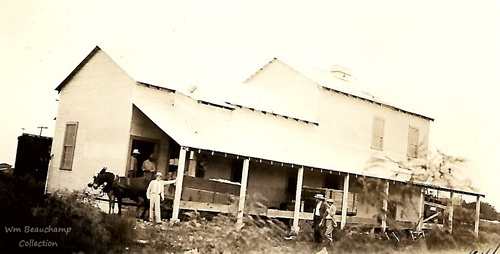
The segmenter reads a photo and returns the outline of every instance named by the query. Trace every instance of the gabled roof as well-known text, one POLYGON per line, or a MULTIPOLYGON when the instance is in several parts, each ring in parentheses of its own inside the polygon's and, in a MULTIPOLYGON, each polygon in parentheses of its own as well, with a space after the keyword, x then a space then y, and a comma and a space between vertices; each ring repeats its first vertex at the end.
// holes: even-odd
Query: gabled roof
MULTIPOLYGON (((314 169, 343 172, 360 176, 365 175, 379 178, 405 182, 404 178, 394 176, 390 170, 369 174, 364 171, 367 162, 358 159, 361 152, 363 157, 369 157, 370 151, 366 152, 346 144, 340 144, 330 140, 326 140, 316 134, 318 123, 304 119, 296 119, 286 116, 242 106, 237 104, 211 100, 195 94, 185 94, 172 89, 165 89, 171 94, 182 97, 186 104, 180 106, 197 105, 217 110, 231 111, 230 122, 219 122, 214 120, 209 116, 201 116, 210 123, 205 124, 197 124, 185 114, 179 114, 172 110, 172 104, 166 103, 162 104, 140 96, 136 97, 132 103, 168 135, 174 139, 179 145, 191 148, 236 155, 249 158, 306 167, 308 169, 314 169), (190 128, 194 125, 196 129, 190 128)), ((333 81, 323 75, 324 73, 313 71, 312 73, 302 70, 301 74, 321 86, 338 92, 347 93, 357 98, 375 103, 381 103, 369 95, 345 88, 345 83, 337 80, 333 81)), ((97 45, 55 90, 60 91, 87 62, 101 49, 97 45)), ((142 82, 136 82, 140 85, 148 86, 160 92, 160 87, 142 82)), ((429 185, 433 183, 418 183, 422 185, 429 185)), ((466 191, 464 193, 475 193, 466 191)))
POLYGON ((66 84, 70 82, 73 77, 79 72, 97 52, 101 51, 100 47, 99 46, 95 46, 95 48, 86 56, 66 78, 62 81, 60 85, 55 88, 58 92, 60 92, 66 84))
POLYGON ((434 119, 424 115, 412 112, 390 104, 379 99, 371 93, 361 89, 353 82, 338 78, 333 75, 328 71, 323 70, 316 68, 309 68, 287 63, 275 57, 248 78, 247 78, 245 82, 255 76, 274 62, 277 61, 281 62, 313 82, 327 90, 350 96, 370 103, 374 103, 378 105, 387 107, 391 109, 422 118, 430 121, 434 121, 434 119))
POLYGON ((69 74, 55 89, 60 92, 88 62, 99 52, 103 52, 108 56, 135 81, 153 84, 158 87, 179 90, 180 88, 187 89, 188 82, 182 82, 183 76, 189 77, 191 73, 186 74, 186 70, 181 68, 166 64, 153 62, 130 53, 131 52, 124 52, 116 49, 103 51, 100 46, 95 46, 87 55, 69 74), (165 75, 165 70, 169 71, 170 75, 165 75))

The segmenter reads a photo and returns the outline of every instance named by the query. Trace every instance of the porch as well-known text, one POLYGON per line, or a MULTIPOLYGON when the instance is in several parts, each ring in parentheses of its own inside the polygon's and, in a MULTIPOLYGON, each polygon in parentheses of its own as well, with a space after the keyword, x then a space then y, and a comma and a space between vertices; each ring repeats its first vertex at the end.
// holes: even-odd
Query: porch
MULTIPOLYGON (((244 214, 261 216, 272 218, 290 219, 292 223, 292 230, 298 231, 299 220, 313 220, 312 207, 314 203, 312 196, 316 193, 322 193, 328 198, 333 198, 337 207, 336 219, 340 224, 341 229, 350 224, 372 225, 374 227, 387 228, 387 220, 391 215, 389 198, 389 189, 390 183, 397 184, 392 180, 377 179, 385 183, 384 197, 380 201, 380 206, 368 208, 359 201, 359 187, 351 178, 364 177, 347 173, 309 168, 305 174, 305 167, 296 165, 251 158, 245 158, 235 155, 202 151, 198 149, 181 148, 178 160, 176 190, 170 193, 173 200, 173 213, 172 220, 178 220, 179 210, 192 210, 234 214, 238 219, 238 223, 242 223, 244 214), (200 158, 206 165, 204 178, 195 176, 198 163, 200 158), (257 193, 264 194, 264 201, 252 199, 257 193), (386 213, 377 219, 376 211, 381 208, 386 213), (215 165, 219 165, 216 171, 210 168, 215 165), (264 184, 262 177, 270 178, 264 184), (311 182, 316 182, 316 186, 308 186, 311 182), (261 178, 257 177, 259 172, 264 173, 261 178), (234 170, 235 166, 240 166, 241 170, 234 170), (336 187, 341 188, 328 188, 324 185, 336 187), (266 175, 274 172, 272 176, 266 175), (211 159, 216 157, 215 162, 211 159)), ((424 192, 433 186, 414 185, 422 193, 412 201, 417 209, 413 218, 406 218, 402 216, 394 218, 397 224, 407 228, 420 230, 440 224, 452 228, 453 208, 453 203, 444 201, 437 202, 424 192)), ((451 190, 449 199, 454 198, 451 190)), ((478 232, 477 225, 474 230, 478 232)), ((396 183, 403 185, 407 183, 396 183)))

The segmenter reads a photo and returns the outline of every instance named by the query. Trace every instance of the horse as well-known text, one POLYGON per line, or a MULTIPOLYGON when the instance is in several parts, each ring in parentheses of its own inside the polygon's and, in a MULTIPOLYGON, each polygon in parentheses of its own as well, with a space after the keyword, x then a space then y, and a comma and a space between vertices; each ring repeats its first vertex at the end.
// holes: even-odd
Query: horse
POLYGON ((142 202, 143 208, 144 208, 140 218, 144 219, 146 212, 149 208, 149 202, 146 193, 150 180, 144 177, 134 178, 130 178, 130 183, 128 183, 126 177, 120 177, 110 172, 106 172, 107 168, 103 167, 99 173, 94 176, 93 182, 87 185, 95 189, 104 184, 103 192, 107 193, 110 200, 109 213, 114 212, 114 201, 116 197, 118 205, 118 215, 121 216, 121 207, 123 198, 129 198, 133 200, 138 204, 138 209, 142 202))

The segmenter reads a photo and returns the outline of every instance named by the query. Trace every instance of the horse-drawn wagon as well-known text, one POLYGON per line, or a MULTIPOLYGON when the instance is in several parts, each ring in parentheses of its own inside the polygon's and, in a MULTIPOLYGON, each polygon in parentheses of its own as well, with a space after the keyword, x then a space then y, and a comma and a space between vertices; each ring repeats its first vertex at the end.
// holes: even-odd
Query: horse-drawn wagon
MULTIPOLYGON (((236 183, 221 179, 205 179, 188 176, 184 176, 180 207, 183 209, 216 212, 227 212, 229 206, 234 202, 234 197, 239 195, 240 185, 236 183)), ((146 211, 149 207, 149 203, 146 197, 147 188, 150 180, 143 177, 135 178, 130 178, 128 183, 127 178, 118 176, 110 172, 106 172, 106 168, 103 168, 94 178, 93 183, 89 183, 89 187, 97 188, 102 187, 103 192, 107 194, 109 198, 109 213, 113 213, 115 201, 118 205, 118 214, 121 214, 121 208, 123 204, 144 207, 140 218, 144 218, 146 211)), ((175 184, 166 184, 164 187, 165 199, 162 203, 162 210, 168 213, 172 208, 175 192, 175 184)))

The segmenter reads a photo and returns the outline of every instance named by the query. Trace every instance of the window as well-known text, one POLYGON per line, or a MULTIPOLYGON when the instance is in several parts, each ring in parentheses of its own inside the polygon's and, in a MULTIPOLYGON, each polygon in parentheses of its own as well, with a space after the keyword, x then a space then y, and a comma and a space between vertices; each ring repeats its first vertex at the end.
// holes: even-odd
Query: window
POLYGON ((418 156, 418 147, 419 133, 419 129, 414 127, 409 126, 408 143, 408 157, 412 157, 415 158, 418 156))
POLYGON ((75 147, 77 131, 78 127, 78 123, 74 123, 67 123, 65 133, 63 147, 60 169, 69 170, 71 170, 73 162, 75 147))
POLYGON ((373 121, 372 134, 372 141, 371 148, 374 149, 379 150, 383 150, 384 127, 384 119, 378 117, 374 117, 373 121))

